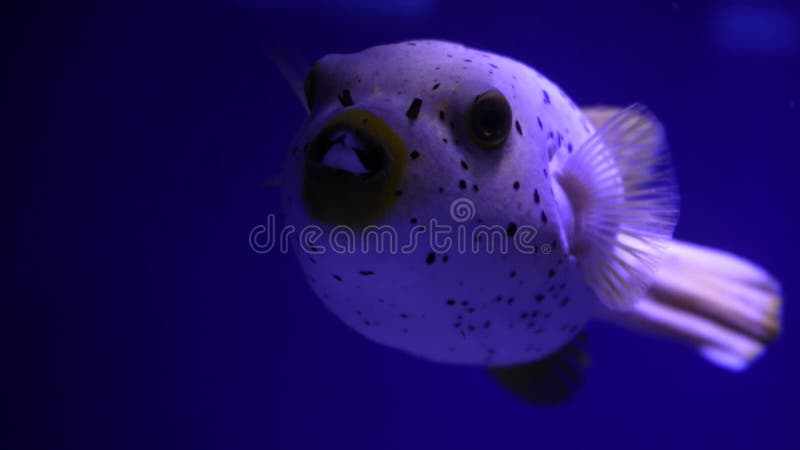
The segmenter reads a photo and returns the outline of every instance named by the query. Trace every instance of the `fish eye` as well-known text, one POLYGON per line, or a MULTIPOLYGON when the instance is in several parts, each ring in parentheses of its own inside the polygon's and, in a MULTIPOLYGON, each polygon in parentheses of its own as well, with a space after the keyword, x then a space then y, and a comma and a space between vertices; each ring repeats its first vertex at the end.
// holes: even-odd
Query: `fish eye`
POLYGON ((472 141, 483 150, 495 150, 505 143, 510 133, 512 117, 511 108, 505 96, 497 90, 489 90, 477 96, 469 110, 469 130, 472 141))
POLYGON ((304 81, 304 92, 307 106, 311 110, 316 96, 318 75, 319 71, 319 64, 317 61, 307 75, 304 81))

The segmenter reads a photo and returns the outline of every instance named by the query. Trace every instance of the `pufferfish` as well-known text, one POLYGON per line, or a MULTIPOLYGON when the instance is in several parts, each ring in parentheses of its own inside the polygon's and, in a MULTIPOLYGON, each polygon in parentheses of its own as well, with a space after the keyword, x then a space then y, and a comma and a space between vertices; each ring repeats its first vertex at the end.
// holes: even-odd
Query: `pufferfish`
POLYGON ((377 46, 354 54, 329 54, 318 61, 305 79, 303 94, 309 112, 286 156, 280 191, 285 221, 299 231, 292 243, 312 290, 341 321, 372 341, 439 363, 485 366, 512 391, 534 402, 556 402, 570 395, 586 364, 582 330, 591 319, 658 333, 692 345, 713 364, 736 371, 746 369, 776 336, 780 327, 781 291, 779 283, 761 267, 729 253, 672 239, 679 212, 678 190, 662 125, 645 106, 579 108, 559 86, 532 68, 510 58, 448 42, 423 40, 377 46))

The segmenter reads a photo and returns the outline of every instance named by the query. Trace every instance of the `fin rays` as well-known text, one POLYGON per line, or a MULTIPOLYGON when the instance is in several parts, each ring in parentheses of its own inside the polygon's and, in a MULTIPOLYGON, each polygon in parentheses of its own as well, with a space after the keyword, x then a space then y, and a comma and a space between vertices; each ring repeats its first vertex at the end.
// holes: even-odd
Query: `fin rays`
POLYGON ((654 282, 631 310, 622 313, 608 312, 604 317, 623 325, 664 335, 689 344, 697 348, 704 357, 717 365, 730 370, 739 371, 749 367, 778 335, 781 329, 782 293, 780 284, 762 268, 736 255, 710 248, 673 240, 668 246, 667 255, 656 272, 654 282))
POLYGON ((565 162, 557 178, 572 203, 575 220, 572 251, 585 264, 587 280, 604 303, 612 309, 627 309, 640 297, 651 281, 655 269, 673 232, 678 216, 678 200, 677 189, 662 126, 643 105, 634 104, 614 115, 572 155, 565 162))

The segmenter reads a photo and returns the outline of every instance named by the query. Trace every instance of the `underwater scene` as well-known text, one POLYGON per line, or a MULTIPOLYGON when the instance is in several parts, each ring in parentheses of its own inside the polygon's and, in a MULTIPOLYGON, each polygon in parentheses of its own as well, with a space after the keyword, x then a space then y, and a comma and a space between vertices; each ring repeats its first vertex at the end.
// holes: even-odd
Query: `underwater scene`
POLYGON ((771 1, 658 1, 638 2, 524 1, 215 0, 199 2, 29 2, 3 15, 4 57, 2 161, 4 192, 2 301, 3 344, 1 449, 798 449, 795 437, 800 374, 796 268, 800 137, 800 3, 771 1))

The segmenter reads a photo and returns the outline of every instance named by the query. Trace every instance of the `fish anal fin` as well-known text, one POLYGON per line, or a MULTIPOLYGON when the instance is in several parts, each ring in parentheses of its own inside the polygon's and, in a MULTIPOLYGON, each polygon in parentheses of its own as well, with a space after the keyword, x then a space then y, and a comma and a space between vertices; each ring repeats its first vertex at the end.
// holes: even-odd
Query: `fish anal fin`
POLYGON ((565 402, 571 398, 580 386, 583 380, 585 371, 589 364, 589 356, 585 349, 587 342, 585 333, 579 333, 574 340, 554 353, 542 359, 530 363, 508 366, 493 366, 488 369, 493 378, 516 396, 536 406, 552 406, 565 402))

